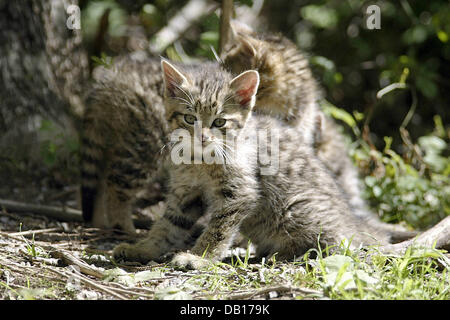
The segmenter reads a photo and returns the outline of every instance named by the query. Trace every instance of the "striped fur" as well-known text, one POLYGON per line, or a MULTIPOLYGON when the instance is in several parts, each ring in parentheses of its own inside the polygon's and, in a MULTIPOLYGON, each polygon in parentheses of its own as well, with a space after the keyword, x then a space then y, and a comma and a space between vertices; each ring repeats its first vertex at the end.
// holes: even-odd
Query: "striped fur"
POLYGON ((91 221, 95 227, 109 228, 114 227, 130 232, 134 232, 131 216, 131 205, 137 192, 148 184, 160 170, 163 157, 162 151, 167 134, 167 127, 164 115, 162 81, 159 59, 151 59, 140 53, 117 59, 111 70, 103 67, 96 70, 96 80, 86 98, 86 108, 81 136, 81 172, 82 182, 81 191, 83 216, 86 221, 91 221))
POLYGON ((372 224, 387 230, 391 230, 394 238, 404 239, 414 235, 401 227, 382 223, 375 214, 371 212, 362 197, 358 172, 348 155, 348 150, 344 142, 343 137, 334 121, 323 113, 318 104, 320 98, 319 89, 313 76, 305 56, 292 42, 281 35, 263 34, 256 33, 249 27, 236 21, 232 21, 232 39, 222 56, 224 66, 235 74, 247 69, 254 69, 259 71, 261 78, 261 83, 257 98, 255 109, 257 113, 275 116, 287 123, 298 128, 304 137, 306 142, 312 144, 318 157, 333 174, 351 208, 352 213, 364 219, 370 220, 372 224))
MULTIPOLYGON (((241 232, 255 244, 259 255, 269 257, 275 254, 282 260, 302 256, 308 249, 323 245, 337 244, 345 239, 352 240, 352 246, 389 242, 388 233, 373 228, 362 219, 348 213, 350 209, 347 202, 333 176, 316 156, 311 144, 305 141, 299 129, 271 116, 252 114, 255 97, 247 95, 253 92, 253 86, 246 83, 256 84, 255 73, 249 74, 240 81, 232 80, 232 76, 214 63, 189 67, 175 66, 176 72, 169 69, 169 80, 176 83, 168 88, 165 103, 170 130, 185 128, 193 132, 184 115, 193 115, 202 122, 202 134, 210 135, 209 129, 216 118, 233 119, 237 121, 226 121, 225 130, 230 136, 250 139, 242 139, 237 150, 224 147, 228 160, 225 164, 178 164, 170 163, 169 191, 167 197, 167 209, 163 217, 154 224, 147 237, 134 245, 122 244, 116 247, 113 252, 115 259, 135 260, 145 263, 151 260, 163 260, 169 252, 179 251, 172 260, 173 264, 185 267, 202 268, 206 262, 201 256, 220 261, 225 255, 234 237, 241 232), (279 167, 269 175, 263 173, 263 168, 254 136, 262 130, 268 131, 279 138, 279 167), (204 204, 204 210, 187 210, 199 199, 204 204), (202 218, 206 225, 204 229, 197 228, 202 218)), ((212 144, 228 145, 229 141, 218 135, 213 135, 203 143, 205 148, 212 144)), ((269 143, 269 153, 276 152, 269 143)))

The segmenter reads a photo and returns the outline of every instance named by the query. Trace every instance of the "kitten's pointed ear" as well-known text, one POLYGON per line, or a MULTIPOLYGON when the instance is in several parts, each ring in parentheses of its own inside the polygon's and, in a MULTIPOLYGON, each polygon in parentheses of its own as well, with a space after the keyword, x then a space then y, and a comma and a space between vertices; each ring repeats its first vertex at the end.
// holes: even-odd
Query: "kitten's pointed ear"
POLYGON ((230 20, 230 39, 228 39, 227 45, 231 47, 234 43, 240 46, 240 51, 248 56, 253 57, 256 55, 256 51, 255 47, 252 43, 252 37, 255 36, 255 32, 249 26, 244 23, 240 22, 236 20, 230 20))
POLYGON ((188 82, 186 76, 182 74, 179 70, 166 60, 162 59, 161 62, 161 66, 163 74, 166 95, 174 97, 175 93, 178 87, 181 87, 183 84, 188 82))
POLYGON ((256 56, 256 51, 255 47, 252 43, 252 37, 255 33, 249 26, 243 23, 236 20, 230 20, 230 27, 231 31, 230 40, 232 42, 240 44, 242 52, 251 57, 256 56))
POLYGON ((253 108, 255 102, 255 98, 259 84, 259 73, 253 70, 249 70, 242 73, 233 79, 232 79, 230 83, 230 87, 235 93, 237 98, 240 105, 249 108, 253 108))
POLYGON ((251 57, 255 57, 257 53, 257 52, 254 45, 252 44, 250 39, 248 37, 239 35, 238 38, 241 48, 241 52, 245 53, 247 56, 251 57))
POLYGON ((251 27, 244 23, 234 19, 233 18, 230 22, 230 24, 231 32, 233 36, 238 36, 236 35, 241 34, 254 35, 255 33, 253 29, 251 27))

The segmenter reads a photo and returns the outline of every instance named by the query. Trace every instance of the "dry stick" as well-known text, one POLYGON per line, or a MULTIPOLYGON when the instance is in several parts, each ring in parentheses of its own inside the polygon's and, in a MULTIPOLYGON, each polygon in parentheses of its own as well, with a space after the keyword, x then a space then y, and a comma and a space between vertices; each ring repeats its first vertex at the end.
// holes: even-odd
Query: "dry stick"
POLYGON ((221 10, 220 25, 220 33, 219 50, 219 54, 222 54, 226 44, 227 44, 229 38, 230 28, 230 21, 232 17, 233 11, 233 0, 222 0, 221 10))
POLYGON ((287 285, 279 285, 281 286, 269 287, 260 289, 253 291, 235 294, 234 295, 230 295, 227 299, 232 300, 247 299, 251 298, 255 296, 266 294, 273 291, 281 293, 281 292, 285 292, 294 291, 302 293, 300 294, 309 295, 313 294, 316 295, 322 295, 323 297, 323 293, 319 291, 306 288, 295 287, 287 285))
MULTIPOLYGON (((49 250, 49 248, 55 249, 53 248, 58 247, 62 247, 69 246, 72 244, 68 243, 55 243, 51 246, 49 246, 47 242, 45 242, 33 240, 33 245, 41 247, 46 250, 49 250)), ((0 235, 13 239, 18 241, 27 243, 27 239, 23 237, 11 235, 10 233, 0 231, 0 235)))
POLYGON ((406 251, 408 247, 414 246, 419 247, 431 247, 435 244, 435 249, 442 249, 450 251, 450 215, 431 228, 412 239, 408 240, 395 244, 387 245, 380 248, 382 252, 387 253, 402 254, 406 251))
POLYGON ((127 298, 113 291, 114 289, 111 290, 105 286, 94 282, 81 275, 79 275, 75 273, 71 273, 70 276, 68 275, 64 272, 57 270, 53 268, 47 268, 49 267, 45 268, 60 275, 66 276, 67 277, 71 277, 73 276, 84 282, 90 286, 98 290, 100 290, 119 299, 123 300, 127 300, 127 298))
POLYGON ((37 234, 53 232, 54 231, 59 231, 62 229, 60 228, 47 228, 49 229, 44 229, 30 230, 19 232, 13 233, 9 233, 9 236, 21 236, 37 234))
MULTIPOLYGON (((82 261, 75 257, 71 254, 67 252, 60 250, 56 250, 55 248, 48 246, 47 250, 51 249, 55 250, 49 253, 56 258, 62 259, 65 263, 69 265, 73 265, 77 266, 82 273, 93 276, 97 278, 102 279, 104 274, 94 269, 82 261)), ((152 297, 148 294, 153 294, 154 292, 150 290, 139 290, 142 291, 146 291, 146 293, 137 293, 121 288, 111 288, 111 290, 102 285, 96 284, 92 281, 83 277, 80 275, 75 274, 76 277, 79 278, 93 287, 104 291, 120 299, 126 299, 126 298, 112 291, 117 291, 123 293, 152 297)), ((19 266, 21 267, 14 271, 22 273, 24 271, 23 266, 11 261, 3 260, 0 255, 0 262, 4 261, 1 263, 13 269, 12 264, 19 266)), ((47 266, 43 266, 44 268, 59 274, 61 275, 68 276, 65 273, 54 269, 47 266)), ((47 259, 44 261, 39 261, 39 259, 33 258, 40 262, 44 262, 48 263, 47 259)))
MULTIPOLYGON (((43 215, 60 221, 73 222, 83 222, 82 214, 80 210, 75 209, 66 207, 60 207, 43 205, 35 204, 30 204, 16 201, 4 199, 0 199, 0 207, 15 213, 33 213, 43 215)), ((152 226, 152 221, 148 219, 134 219, 133 221, 135 226, 140 229, 148 229, 152 226)))
POLYGON ((53 248, 53 251, 50 251, 50 255, 55 258, 58 258, 62 260, 67 264, 70 265, 74 265, 78 267, 82 273, 89 275, 90 275, 96 278, 101 279, 103 278, 103 273, 93 268, 88 264, 72 255, 71 253, 53 248))
MULTIPOLYGON (((140 296, 151 297, 153 296, 149 294, 139 293, 126 289, 121 288, 117 288, 102 284, 95 283, 95 282, 83 276, 76 273, 71 273, 70 276, 74 276, 89 284, 92 287, 96 288, 116 297, 120 299, 128 299, 118 293, 122 293, 134 296, 138 295, 140 296)), ((58 273, 62 274, 63 272, 51 269, 57 273, 58 273)))
POLYGON ((191 0, 169 21, 168 25, 159 31, 150 42, 149 49, 153 54, 159 54, 165 50, 170 45, 180 38, 194 23, 200 20, 203 16, 207 15, 216 9, 218 5, 216 3, 205 0, 191 0))
MULTIPOLYGON (((140 292, 138 292, 135 290, 139 288, 134 288, 134 287, 130 289, 117 288, 109 286, 107 287, 110 288, 115 291, 133 296, 137 296, 149 298, 153 298, 154 294, 153 291, 151 294, 140 292)), ((112 282, 111 284, 113 284, 112 282)), ((114 284, 116 284, 115 282, 114 284)))
MULTIPOLYGON (((116 295, 111 291, 116 291, 118 292, 136 296, 136 295, 148 297, 153 297, 154 291, 149 289, 141 288, 131 288, 136 291, 130 290, 126 287, 114 282, 109 283, 109 285, 97 284, 93 281, 86 278, 81 275, 75 274, 79 278, 80 278, 92 286, 116 296, 117 297, 123 299, 120 295, 116 295), (117 288, 113 286, 112 288, 111 284, 117 286, 117 288), (141 292, 135 292, 137 291, 143 291, 141 292)), ((80 268, 80 272, 84 273, 85 269, 80 266, 76 261, 71 261, 80 268)), ((53 271, 61 274, 63 272, 59 272, 53 269, 49 269, 53 271)), ((74 274, 69 274, 71 276, 74 274)))
MULTIPOLYGON (((79 267, 81 272, 93 276, 97 278, 103 278, 103 274, 99 271, 91 267, 90 265, 79 259, 67 251, 60 249, 55 248, 59 244, 48 245, 47 243, 38 241, 34 241, 33 244, 37 246, 41 247, 45 250, 49 251, 49 253, 52 257, 60 259, 64 262, 69 265, 74 265, 79 267)), ((11 235, 10 233, 0 232, 0 235, 4 235, 19 241, 26 242, 26 239, 22 237, 11 235)))
MULTIPOLYGON (((141 291, 149 295, 154 294, 155 292, 154 290, 143 287, 133 287, 131 288, 135 291, 141 291)), ((128 290, 130 288, 126 286, 117 282, 109 282, 108 285, 117 287, 124 290, 128 290)), ((152 278, 151 281, 156 280, 152 278)), ((165 278, 164 280, 166 280, 165 278)))
POLYGON ((62 207, 48 206, 36 204, 31 204, 4 199, 0 199, 0 206, 7 210, 16 212, 20 213, 25 212, 29 212, 33 213, 40 214, 53 218, 64 221, 72 221, 81 222, 83 221, 80 210, 70 208, 62 207))

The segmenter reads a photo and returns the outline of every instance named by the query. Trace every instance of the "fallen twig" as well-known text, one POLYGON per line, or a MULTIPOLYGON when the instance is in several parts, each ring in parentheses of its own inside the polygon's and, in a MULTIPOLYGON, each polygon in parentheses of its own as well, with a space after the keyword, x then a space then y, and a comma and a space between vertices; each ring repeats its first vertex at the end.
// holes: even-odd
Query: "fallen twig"
POLYGON ((319 291, 306 288, 295 287, 288 285, 281 285, 279 286, 267 287, 255 290, 231 295, 226 298, 232 300, 246 299, 250 299, 256 296, 263 295, 267 294, 274 291, 279 293, 286 292, 298 292, 304 295, 308 295, 323 296, 323 293, 319 291))
POLYGON ((12 233, 9 233, 9 236, 21 236, 37 234, 47 233, 55 231, 59 231, 62 229, 60 228, 50 228, 46 229, 29 230, 25 231, 12 233))
POLYGON ((7 210, 12 211, 19 213, 26 212, 30 213, 41 214, 58 220, 67 221, 72 221, 81 222, 83 221, 80 210, 64 207, 60 207, 50 206, 35 204, 31 204, 4 199, 0 199, 0 206, 7 210))
MULTIPOLYGON (((73 222, 83 222, 82 214, 80 210, 75 209, 67 207, 60 207, 26 203, 10 200, 4 199, 0 199, 0 205, 4 210, 8 210, 17 213, 32 213, 46 216, 60 221, 73 222)), ((143 229, 149 229, 153 222, 149 219, 134 219, 133 221, 136 228, 143 229)))
POLYGON ((420 234, 416 237, 399 243, 388 245, 381 247, 381 251, 385 253, 403 254, 408 248, 412 246, 421 247, 432 247, 434 244, 436 249, 442 249, 450 251, 450 215, 431 228, 424 232, 420 234))
POLYGON ((96 278, 101 279, 104 277, 103 273, 90 266, 90 265, 83 261, 77 258, 72 254, 69 252, 62 250, 61 250, 54 248, 53 250, 49 252, 52 257, 61 259, 63 262, 69 265, 73 265, 79 268, 80 272, 92 276, 96 278))
POLYGON ((69 275, 62 271, 58 270, 54 268, 49 268, 47 267, 46 269, 63 276, 68 277, 72 277, 72 276, 83 282, 93 288, 101 291, 117 298, 121 300, 127 300, 127 298, 111 289, 103 285, 96 283, 85 277, 74 272, 69 275))
MULTIPOLYGON (((48 245, 48 242, 45 242, 33 240, 33 244, 37 246, 41 247, 46 250, 48 250, 57 247, 64 247, 69 246, 72 244, 70 243, 55 243, 51 246, 48 245)), ((23 242, 27 242, 26 237, 14 235, 11 233, 0 231, 0 235, 8 237, 12 239, 17 240, 23 242)))

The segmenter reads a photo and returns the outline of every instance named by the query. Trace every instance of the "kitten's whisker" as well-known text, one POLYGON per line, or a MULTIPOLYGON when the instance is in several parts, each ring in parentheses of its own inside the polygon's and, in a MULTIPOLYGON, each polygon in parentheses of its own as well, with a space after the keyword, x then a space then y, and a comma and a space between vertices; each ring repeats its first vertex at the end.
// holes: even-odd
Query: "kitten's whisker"
POLYGON ((229 95, 228 96, 224 101, 224 105, 229 101, 232 99, 237 97, 237 94, 235 93, 233 93, 229 95))
POLYGON ((187 90, 185 90, 180 86, 178 84, 174 84, 174 86, 180 90, 189 100, 192 105, 196 104, 195 103, 195 102, 191 93, 186 91, 187 90))
POLYGON ((173 146, 178 142, 174 141, 169 141, 169 142, 163 145, 159 152, 162 153, 165 148, 167 147, 168 150, 171 150, 173 146))
POLYGON ((193 106, 189 103, 185 102, 181 102, 183 103, 180 103, 180 105, 185 105, 192 108, 193 106))
POLYGON ((224 149, 222 149, 221 145, 217 144, 216 143, 214 147, 214 151, 218 153, 220 156, 222 160, 222 164, 224 168, 226 168, 226 164, 230 159, 224 149))
POLYGON ((194 106, 187 100, 183 98, 179 97, 173 97, 173 99, 179 100, 183 102, 183 104, 187 105, 188 106, 192 106, 190 107, 194 106))
MULTIPOLYGON (((219 147, 222 154, 226 162, 231 163, 232 158, 230 153, 231 153, 233 151, 232 148, 223 142, 220 143, 222 144, 217 144, 218 148, 219 147), (231 152, 227 152, 229 151, 227 150, 231 151, 231 152), (227 149, 228 147, 228 150, 227 149)), ((225 165, 225 162, 224 163, 225 165)))

